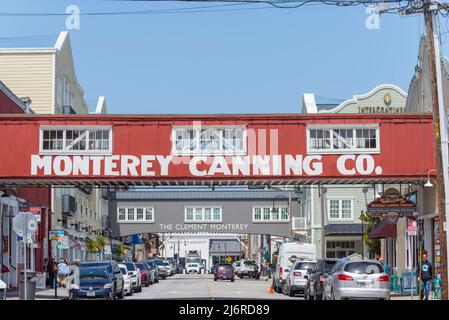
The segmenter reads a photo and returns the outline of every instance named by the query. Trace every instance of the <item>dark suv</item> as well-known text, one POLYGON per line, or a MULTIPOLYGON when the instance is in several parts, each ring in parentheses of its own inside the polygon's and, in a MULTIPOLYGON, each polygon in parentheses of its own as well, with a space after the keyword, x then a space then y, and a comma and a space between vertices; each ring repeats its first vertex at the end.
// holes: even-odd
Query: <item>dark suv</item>
POLYGON ((338 260, 338 259, 328 258, 324 259, 318 259, 315 271, 305 276, 308 281, 305 290, 304 294, 304 298, 310 300, 322 300, 324 289, 325 279, 331 274, 332 269, 338 260))
POLYGON ((99 298, 114 299, 117 297, 121 299, 124 297, 124 281, 122 273, 116 261, 96 261, 94 262, 90 262, 82 263, 79 267, 80 272, 79 275, 79 283, 75 283, 70 291, 70 298, 74 299, 81 298, 99 298))

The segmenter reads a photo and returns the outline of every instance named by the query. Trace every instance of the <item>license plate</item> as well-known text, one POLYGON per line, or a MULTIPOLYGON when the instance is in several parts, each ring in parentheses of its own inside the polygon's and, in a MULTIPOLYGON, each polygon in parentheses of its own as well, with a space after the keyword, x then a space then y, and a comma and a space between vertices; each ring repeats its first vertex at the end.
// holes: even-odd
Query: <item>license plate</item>
POLYGON ((90 297, 95 297, 95 291, 87 291, 87 296, 90 297))
POLYGON ((372 283, 370 282, 358 282, 358 286, 361 287, 365 287, 369 288, 372 287, 372 283))

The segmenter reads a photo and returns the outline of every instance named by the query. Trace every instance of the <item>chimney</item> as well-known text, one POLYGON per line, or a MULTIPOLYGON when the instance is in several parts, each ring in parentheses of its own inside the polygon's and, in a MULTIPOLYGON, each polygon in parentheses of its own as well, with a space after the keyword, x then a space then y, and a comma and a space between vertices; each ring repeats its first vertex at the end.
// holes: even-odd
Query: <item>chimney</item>
POLYGON ((31 110, 31 106, 32 100, 28 97, 23 97, 25 98, 20 98, 20 99, 25 107, 25 112, 26 114, 30 114, 32 113, 31 110))

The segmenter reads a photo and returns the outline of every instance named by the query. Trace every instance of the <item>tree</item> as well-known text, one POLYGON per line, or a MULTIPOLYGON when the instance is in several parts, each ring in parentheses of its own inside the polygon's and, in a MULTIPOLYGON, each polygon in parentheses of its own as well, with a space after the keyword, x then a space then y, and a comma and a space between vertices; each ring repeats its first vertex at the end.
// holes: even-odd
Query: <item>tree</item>
POLYGON ((121 258, 125 251, 125 247, 121 244, 117 244, 119 245, 116 245, 115 250, 116 258, 119 259, 121 258))
POLYGON ((377 225, 380 221, 380 218, 377 217, 373 217, 371 213, 367 212, 362 212, 360 218, 360 219, 364 225, 364 229, 363 234, 364 244, 372 255, 380 255, 381 251, 381 244, 379 239, 369 239, 368 235, 377 225))

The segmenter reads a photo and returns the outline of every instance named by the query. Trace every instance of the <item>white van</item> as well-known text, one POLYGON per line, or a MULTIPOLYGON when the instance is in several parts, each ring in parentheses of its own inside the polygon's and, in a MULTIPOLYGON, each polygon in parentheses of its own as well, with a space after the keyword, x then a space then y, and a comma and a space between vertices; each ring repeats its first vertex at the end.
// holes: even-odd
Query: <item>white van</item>
POLYGON ((275 273, 273 279, 273 288, 275 292, 281 293, 284 289, 285 281, 288 276, 291 267, 295 261, 316 261, 316 247, 314 244, 302 243, 288 242, 290 243, 282 243, 279 249, 278 259, 275 273))

